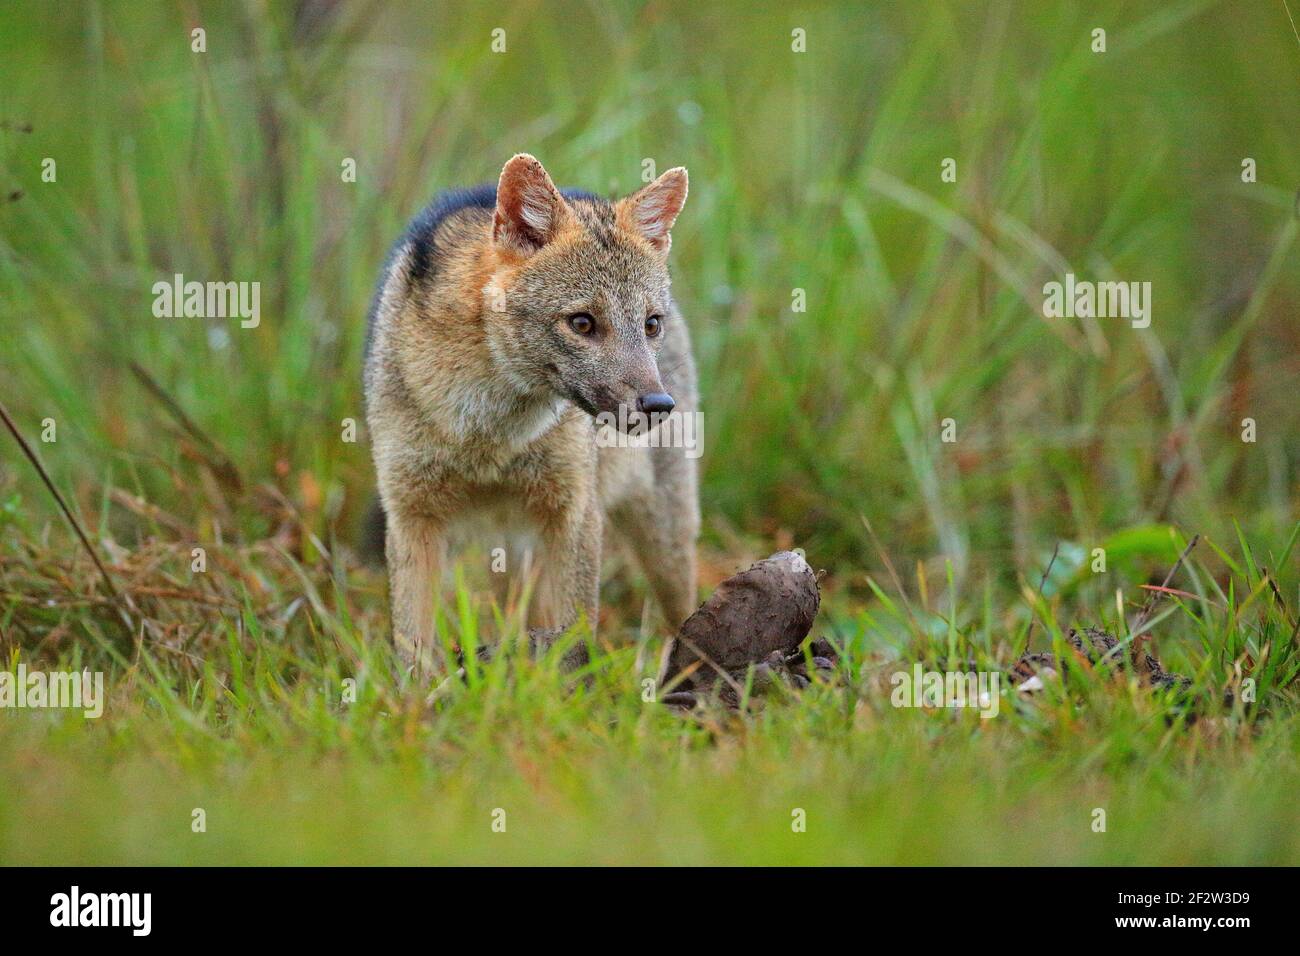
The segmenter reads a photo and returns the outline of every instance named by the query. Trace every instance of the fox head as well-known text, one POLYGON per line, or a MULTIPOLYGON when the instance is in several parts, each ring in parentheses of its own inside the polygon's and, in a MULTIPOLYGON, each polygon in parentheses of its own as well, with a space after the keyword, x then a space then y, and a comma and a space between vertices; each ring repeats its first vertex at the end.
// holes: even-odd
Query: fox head
POLYGON ((667 257, 671 243, 670 230, 685 201, 689 185, 685 168, 674 168, 633 194, 613 203, 590 196, 562 195, 540 163, 532 155, 518 154, 505 164, 498 185, 491 240, 492 278, 484 288, 486 341, 499 368, 528 389, 547 389, 595 416, 609 419, 628 430, 641 430, 648 415, 671 412, 675 401, 664 390, 656 357, 675 317, 670 298, 667 257))

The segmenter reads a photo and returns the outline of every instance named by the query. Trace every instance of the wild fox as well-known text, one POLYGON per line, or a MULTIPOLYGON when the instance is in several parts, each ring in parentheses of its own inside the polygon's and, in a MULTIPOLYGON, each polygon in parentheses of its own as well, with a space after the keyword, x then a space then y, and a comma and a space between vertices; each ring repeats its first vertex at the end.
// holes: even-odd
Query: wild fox
POLYGON ((529 533, 539 546, 530 632, 542 641, 583 617, 596 627, 603 532, 612 526, 635 551, 669 626, 679 625, 695 609, 698 512, 696 465, 682 447, 613 447, 597 440, 596 416, 609 414, 635 434, 647 425, 631 413, 695 412, 698 400, 687 326, 670 296, 667 263, 671 228, 688 195, 687 170, 676 167, 628 197, 613 203, 581 191, 559 190, 533 156, 519 153, 503 166, 498 185, 444 193, 415 218, 384 266, 368 321, 365 368, 366 411, 383 513, 394 639, 405 664, 423 669, 444 665, 434 629, 436 592, 454 531, 489 520, 516 540, 529 533))

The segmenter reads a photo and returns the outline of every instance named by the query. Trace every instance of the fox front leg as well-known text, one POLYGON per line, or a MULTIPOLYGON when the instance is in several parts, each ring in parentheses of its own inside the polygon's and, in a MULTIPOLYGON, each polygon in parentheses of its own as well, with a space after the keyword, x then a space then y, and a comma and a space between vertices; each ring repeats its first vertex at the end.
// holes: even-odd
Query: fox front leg
MULTIPOLYGON (((592 501, 562 513, 542 526, 542 556, 533 623, 529 630, 530 642, 536 651, 544 651, 567 629, 585 617, 594 636, 598 619, 599 579, 601 552, 602 517, 599 505, 593 496, 592 501)), ((585 645, 580 645, 565 657, 565 666, 578 667, 586 660, 585 645)))
POLYGON ((445 654, 436 634, 435 619, 437 602, 446 555, 446 541, 442 529, 426 518, 392 515, 389 520, 386 539, 386 558, 389 571, 392 626, 396 649, 404 667, 412 671, 417 679, 446 671, 445 654))

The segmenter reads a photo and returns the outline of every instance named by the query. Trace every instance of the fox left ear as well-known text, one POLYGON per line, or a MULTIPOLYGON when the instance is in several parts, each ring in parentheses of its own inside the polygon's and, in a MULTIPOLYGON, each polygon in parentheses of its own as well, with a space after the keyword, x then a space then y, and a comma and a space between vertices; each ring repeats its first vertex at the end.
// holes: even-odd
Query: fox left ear
POLYGON ((623 226, 646 240, 660 253, 666 255, 671 245, 670 231, 687 198, 688 188, 688 175, 685 167, 676 167, 668 170, 651 183, 618 203, 618 218, 623 226))

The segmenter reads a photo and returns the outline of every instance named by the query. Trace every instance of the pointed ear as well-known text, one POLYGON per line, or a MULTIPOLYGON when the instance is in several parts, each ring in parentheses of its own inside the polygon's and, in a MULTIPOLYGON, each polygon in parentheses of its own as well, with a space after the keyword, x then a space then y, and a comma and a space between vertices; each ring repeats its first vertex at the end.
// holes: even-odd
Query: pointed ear
POLYGON ((503 168, 498 185, 493 230, 493 241, 497 246, 509 249, 523 256, 530 256, 552 239, 571 213, 565 201, 539 161, 529 154, 521 153, 511 158, 503 168))
POLYGON ((637 192, 620 201, 618 205, 618 218, 623 227, 643 238, 662 254, 667 254, 671 244, 670 231, 687 198, 688 188, 688 176, 685 167, 675 167, 664 172, 660 177, 637 192))

